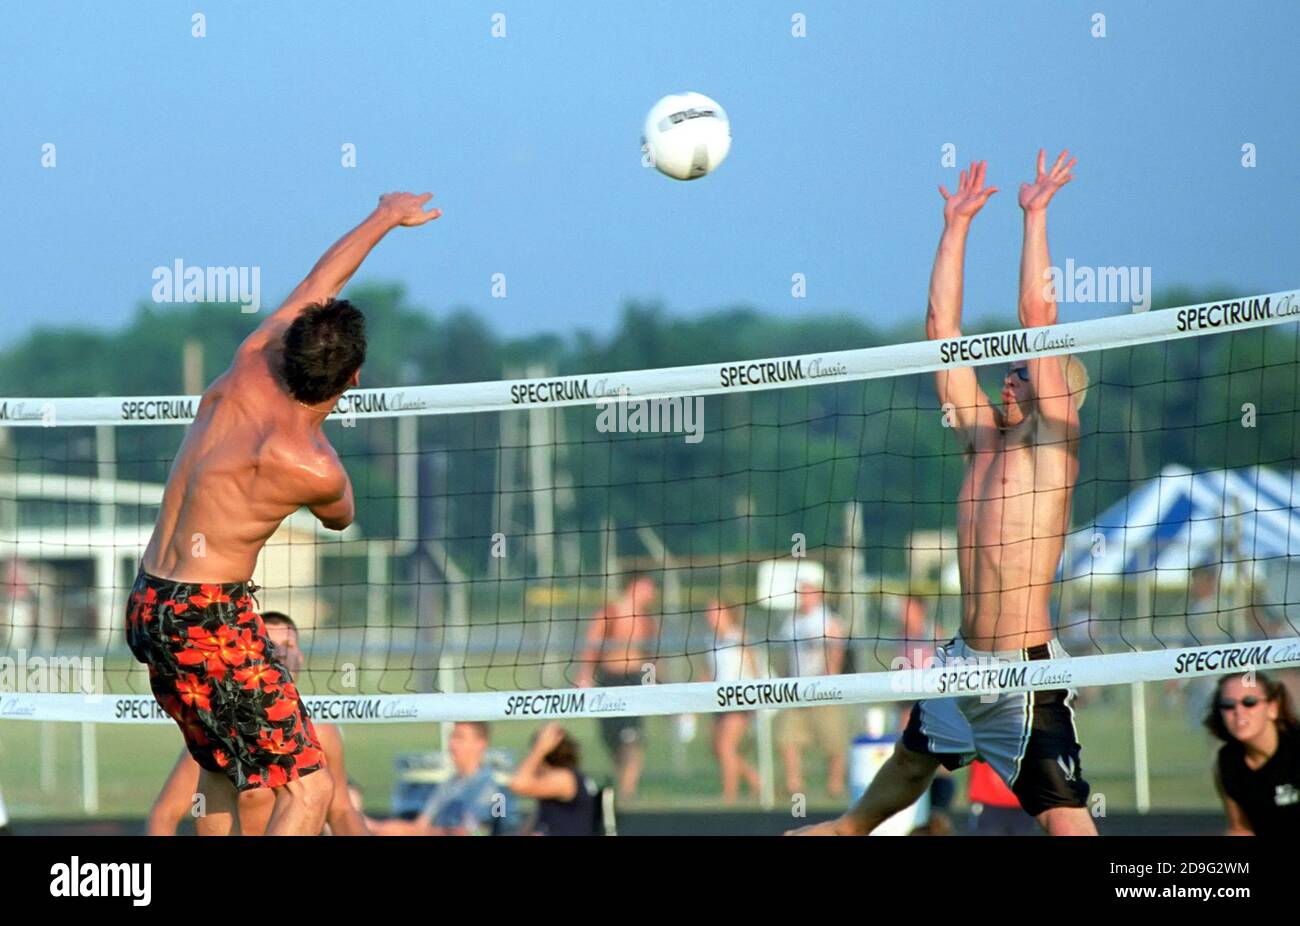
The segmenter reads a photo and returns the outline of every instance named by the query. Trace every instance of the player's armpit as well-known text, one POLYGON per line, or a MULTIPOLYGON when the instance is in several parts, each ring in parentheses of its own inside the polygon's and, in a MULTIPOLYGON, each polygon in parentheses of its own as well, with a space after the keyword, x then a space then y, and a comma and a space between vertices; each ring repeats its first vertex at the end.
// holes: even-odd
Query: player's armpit
POLYGON ((1039 421, 1039 442, 1064 444, 1078 439, 1079 419, 1076 396, 1072 394, 1065 370, 1068 357, 1045 357, 1028 360, 1027 364, 1030 380, 1033 385, 1036 411, 1039 421))

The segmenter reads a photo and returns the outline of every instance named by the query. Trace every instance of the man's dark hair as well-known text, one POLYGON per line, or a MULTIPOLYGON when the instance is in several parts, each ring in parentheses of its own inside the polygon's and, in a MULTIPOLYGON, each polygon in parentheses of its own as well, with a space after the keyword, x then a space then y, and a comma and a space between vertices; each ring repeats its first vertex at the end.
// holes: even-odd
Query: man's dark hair
POLYGON ((260 613, 264 624, 271 625, 283 625, 288 627, 296 633, 298 630, 294 621, 287 614, 277 611, 267 611, 260 613))
POLYGON ((300 313, 286 331, 283 338, 284 376, 289 391, 299 401, 313 405, 337 397, 345 391, 348 382, 364 361, 366 352, 365 320, 363 314, 347 300, 330 300, 322 304, 309 306, 300 313))

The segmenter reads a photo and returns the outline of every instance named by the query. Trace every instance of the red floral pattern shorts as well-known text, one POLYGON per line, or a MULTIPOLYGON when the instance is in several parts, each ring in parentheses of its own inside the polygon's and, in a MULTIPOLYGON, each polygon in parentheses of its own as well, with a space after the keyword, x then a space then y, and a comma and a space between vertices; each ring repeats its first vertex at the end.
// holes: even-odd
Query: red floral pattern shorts
POLYGON ((196 584, 160 579, 141 572, 132 590, 127 607, 127 641, 135 658, 148 666, 152 691, 158 702, 180 727, 188 750, 202 768, 225 774, 239 791, 279 786, 325 766, 325 759, 308 714, 290 675, 276 656, 262 620, 253 608, 252 583, 196 584))

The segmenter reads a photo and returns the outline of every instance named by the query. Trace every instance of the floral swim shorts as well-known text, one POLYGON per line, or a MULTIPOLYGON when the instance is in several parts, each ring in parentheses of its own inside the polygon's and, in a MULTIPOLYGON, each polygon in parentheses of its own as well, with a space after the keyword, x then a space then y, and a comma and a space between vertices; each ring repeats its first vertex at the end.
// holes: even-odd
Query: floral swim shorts
POLYGON ((140 572, 127 605, 127 642, 135 658, 149 667, 150 685, 156 700, 181 728, 187 748, 201 768, 226 775, 239 791, 279 786, 324 767, 325 759, 308 714, 288 671, 276 656, 262 620, 253 608, 252 583, 193 584, 157 578, 140 572))

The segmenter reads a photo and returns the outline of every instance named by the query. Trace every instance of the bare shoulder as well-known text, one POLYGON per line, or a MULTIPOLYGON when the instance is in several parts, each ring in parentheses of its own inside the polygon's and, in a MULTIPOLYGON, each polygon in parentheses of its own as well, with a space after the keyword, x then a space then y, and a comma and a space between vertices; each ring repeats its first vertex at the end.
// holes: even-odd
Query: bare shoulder
POLYGON ((266 358, 278 354, 285 330, 289 327, 281 320, 269 318, 245 338, 236 351, 236 362, 243 358, 266 361, 266 358))
POLYGON ((273 393, 288 401, 289 395, 281 382, 279 370, 281 359, 280 351, 254 334, 247 338, 236 352, 234 359, 224 378, 228 378, 232 387, 237 384, 241 389, 252 389, 260 392, 273 393))

